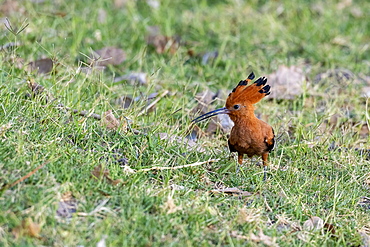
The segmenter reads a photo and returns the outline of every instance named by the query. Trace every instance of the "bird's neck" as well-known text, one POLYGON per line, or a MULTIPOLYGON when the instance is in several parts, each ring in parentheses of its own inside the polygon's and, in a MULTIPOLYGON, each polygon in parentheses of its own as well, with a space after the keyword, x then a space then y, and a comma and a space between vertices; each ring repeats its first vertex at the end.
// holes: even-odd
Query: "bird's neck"
POLYGON ((258 119, 253 112, 250 114, 246 114, 235 116, 230 115, 231 120, 233 121, 236 126, 240 125, 240 126, 248 124, 252 124, 258 121, 258 119))

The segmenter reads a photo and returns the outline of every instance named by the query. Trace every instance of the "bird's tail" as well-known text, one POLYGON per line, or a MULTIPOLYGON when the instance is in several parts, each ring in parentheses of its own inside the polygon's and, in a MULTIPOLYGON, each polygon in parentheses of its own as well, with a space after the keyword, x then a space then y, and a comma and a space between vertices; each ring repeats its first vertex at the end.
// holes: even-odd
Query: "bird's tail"
POLYGON ((270 94, 270 86, 266 84, 267 80, 265 77, 261 77, 258 79, 252 84, 248 86, 249 82, 253 80, 255 76, 253 72, 248 76, 249 77, 245 80, 240 81, 236 88, 234 88, 232 92, 229 96, 230 100, 237 101, 247 101, 251 103, 252 104, 254 104, 260 101, 265 96, 270 94))

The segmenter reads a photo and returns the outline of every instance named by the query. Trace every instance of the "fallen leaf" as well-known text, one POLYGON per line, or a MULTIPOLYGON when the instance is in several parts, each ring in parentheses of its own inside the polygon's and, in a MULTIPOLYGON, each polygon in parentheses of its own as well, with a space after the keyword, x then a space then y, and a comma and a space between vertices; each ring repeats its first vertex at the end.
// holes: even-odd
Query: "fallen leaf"
POLYGON ((160 32, 159 27, 155 26, 152 26, 148 28, 149 34, 147 38, 147 44, 154 47, 157 53, 160 54, 164 54, 162 53, 168 52, 172 54, 176 53, 176 52, 180 46, 180 40, 181 40, 179 36, 168 37, 168 36, 161 35, 160 32))
POLYGON ((216 194, 225 194, 233 196, 252 196, 253 194, 253 193, 246 191, 241 190, 235 187, 232 188, 216 189, 210 191, 211 193, 216 194))
POLYGON ((91 54, 92 59, 90 59, 90 63, 94 66, 120 65, 122 62, 126 60, 126 56, 125 52, 121 49, 116 47, 105 47, 101 49, 93 52, 92 56, 91 54))
POLYGON ((93 171, 91 173, 95 179, 100 180, 104 180, 109 184, 114 185, 114 186, 119 184, 122 183, 122 179, 121 181, 120 179, 114 180, 109 177, 109 173, 110 173, 108 169, 106 167, 103 171, 103 169, 102 165, 97 165, 99 166, 94 167, 93 171))
POLYGON ((307 231, 318 230, 322 229, 324 226, 324 222, 320 217, 314 216, 312 217, 306 221, 305 221, 303 225, 303 229, 307 231))
POLYGON ((292 66, 288 67, 282 64, 277 71, 267 76, 268 83, 273 89, 268 97, 275 99, 293 99, 303 93, 303 84, 305 81, 305 76, 301 68, 296 66, 292 66))
POLYGON ((334 236, 336 232, 335 229, 334 225, 327 223, 325 223, 323 227, 325 230, 333 236, 334 236))
POLYGON ((115 117, 112 112, 112 110, 108 110, 108 111, 103 113, 101 121, 102 121, 102 125, 106 127, 107 129, 116 130, 120 127, 120 123, 115 117))
POLYGON ((35 72, 39 74, 47 74, 53 71, 54 63, 52 59, 48 58, 43 58, 45 59, 40 59, 29 63, 28 65, 28 69, 32 72, 35 72))

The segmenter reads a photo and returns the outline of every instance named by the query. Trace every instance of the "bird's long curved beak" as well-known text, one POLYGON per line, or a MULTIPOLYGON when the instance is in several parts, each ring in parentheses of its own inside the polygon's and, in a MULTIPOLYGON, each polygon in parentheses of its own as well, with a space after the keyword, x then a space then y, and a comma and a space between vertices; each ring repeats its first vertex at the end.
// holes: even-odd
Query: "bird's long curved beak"
POLYGON ((221 108, 220 108, 213 111, 211 111, 200 116, 192 120, 193 123, 197 123, 213 116, 221 114, 228 114, 230 111, 225 107, 221 108))

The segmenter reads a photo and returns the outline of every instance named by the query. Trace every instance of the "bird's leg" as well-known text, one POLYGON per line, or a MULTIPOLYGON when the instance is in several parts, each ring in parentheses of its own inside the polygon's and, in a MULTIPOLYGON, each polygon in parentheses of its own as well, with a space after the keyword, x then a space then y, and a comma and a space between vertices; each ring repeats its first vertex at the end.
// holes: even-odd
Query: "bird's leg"
POLYGON ((262 157, 264 169, 264 174, 263 181, 266 181, 267 169, 267 164, 268 166, 267 162, 268 158, 268 153, 264 153, 263 155, 262 153, 262 157))
POLYGON ((239 173, 239 171, 243 161, 243 157, 244 155, 243 154, 238 152, 238 163, 236 173, 239 173))

